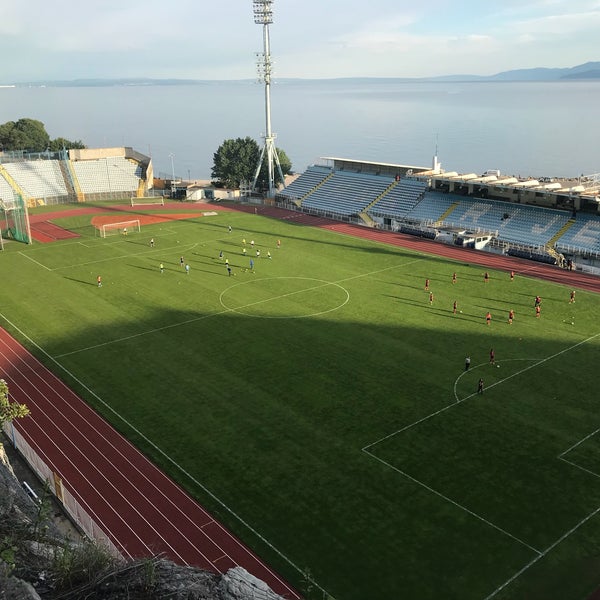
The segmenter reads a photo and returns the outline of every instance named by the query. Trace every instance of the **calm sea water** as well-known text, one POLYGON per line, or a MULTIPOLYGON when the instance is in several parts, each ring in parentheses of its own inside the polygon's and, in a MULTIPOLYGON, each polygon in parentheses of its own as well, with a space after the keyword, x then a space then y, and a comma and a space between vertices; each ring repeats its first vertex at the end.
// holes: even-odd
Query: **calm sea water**
MULTIPOLYGON (((443 169, 481 173, 488 169, 498 169, 507 174, 541 176, 575 176, 600 172, 600 81, 524 83, 440 83, 373 81, 363 83, 342 81, 286 81, 272 85, 272 126, 277 135, 277 146, 286 151, 295 171, 302 171, 321 157, 331 156, 417 166, 430 166, 436 145, 443 169)), ((224 139, 249 136, 259 140, 264 130, 264 87, 253 82, 212 82, 193 86, 126 86, 83 88, 0 88, 0 123, 25 117, 43 121, 50 136, 81 140, 89 147, 128 145, 153 157, 155 174, 209 179, 214 153, 224 139)))

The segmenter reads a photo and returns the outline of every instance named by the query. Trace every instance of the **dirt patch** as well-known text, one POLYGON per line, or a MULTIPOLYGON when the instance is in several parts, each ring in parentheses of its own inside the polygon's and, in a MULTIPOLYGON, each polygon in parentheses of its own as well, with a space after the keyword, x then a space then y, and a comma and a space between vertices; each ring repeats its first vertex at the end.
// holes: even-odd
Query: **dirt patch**
MULTIPOLYGON (((183 213, 161 214, 152 215, 140 214, 131 215, 131 218, 127 221, 139 220, 141 225, 150 225, 173 221, 197 218, 205 214, 200 212, 198 213, 183 213)), ((104 225, 124 222, 124 215, 98 215, 91 218, 91 224, 98 229, 104 225)))

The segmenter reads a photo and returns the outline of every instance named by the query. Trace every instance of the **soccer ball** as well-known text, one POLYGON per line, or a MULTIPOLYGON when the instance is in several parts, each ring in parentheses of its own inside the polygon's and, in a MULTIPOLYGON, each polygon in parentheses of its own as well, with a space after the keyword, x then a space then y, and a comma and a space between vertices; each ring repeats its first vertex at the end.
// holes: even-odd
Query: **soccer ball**
POLYGON ((461 310, 458 312, 461 314, 464 312, 461 310))
POLYGON ((500 365, 499 364, 495 365, 498 367, 496 368, 500 368, 500 365))

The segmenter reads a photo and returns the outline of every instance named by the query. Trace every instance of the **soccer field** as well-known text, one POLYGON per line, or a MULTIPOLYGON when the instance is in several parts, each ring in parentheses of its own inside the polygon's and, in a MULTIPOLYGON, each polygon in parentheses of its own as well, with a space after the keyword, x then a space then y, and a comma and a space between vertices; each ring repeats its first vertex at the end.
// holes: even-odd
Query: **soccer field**
POLYGON ((491 269, 485 284, 481 267, 244 212, 218 212, 214 215, 142 226, 141 232, 97 238, 87 214, 52 221, 82 237, 28 247, 11 243, 0 256, 0 323, 268 562, 309 598, 364 599, 581 599, 600 583, 600 454, 596 366, 600 352, 600 296, 579 289, 572 304, 567 287, 491 269), (535 318, 534 296, 542 296, 541 317, 535 318), (515 310, 514 323, 507 323, 509 309, 515 310), (481 377, 485 393, 476 393, 481 377))

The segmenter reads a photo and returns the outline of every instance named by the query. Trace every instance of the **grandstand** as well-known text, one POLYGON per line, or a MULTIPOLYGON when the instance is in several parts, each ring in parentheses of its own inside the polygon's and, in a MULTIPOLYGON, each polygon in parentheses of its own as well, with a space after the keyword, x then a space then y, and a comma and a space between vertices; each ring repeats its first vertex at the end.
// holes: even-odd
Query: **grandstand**
POLYGON ((464 233, 484 235, 485 242, 498 251, 546 262, 565 264, 572 260, 581 263, 581 257, 600 273, 600 221, 598 195, 592 185, 598 183, 595 177, 582 178, 581 186, 572 181, 550 183, 491 175, 444 173, 426 168, 334 158, 323 158, 319 164, 312 165, 291 184, 277 194, 276 201, 284 207, 326 217, 434 238, 443 230, 453 231, 455 240, 464 233))
POLYGON ((72 150, 55 154, 35 154, 35 160, 30 160, 29 155, 0 157, 0 197, 5 201, 13 201, 18 197, 22 197, 28 207, 50 204, 120 199, 146 196, 153 185, 153 172, 151 158, 126 147, 121 148, 88 149, 72 150))

